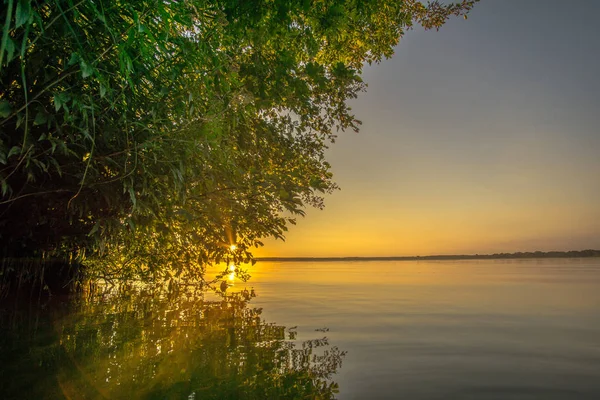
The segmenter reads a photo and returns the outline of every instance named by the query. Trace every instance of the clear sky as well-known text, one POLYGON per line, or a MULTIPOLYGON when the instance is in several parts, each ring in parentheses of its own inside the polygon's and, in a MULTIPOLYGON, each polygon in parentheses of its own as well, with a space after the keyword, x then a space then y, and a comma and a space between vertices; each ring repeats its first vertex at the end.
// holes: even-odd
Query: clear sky
POLYGON ((288 232, 286 242, 269 240, 256 256, 382 256, 562 250, 600 248, 600 23, 600 0, 481 0, 466 20, 454 18, 438 32, 416 28, 402 39, 393 58, 365 69, 364 77, 370 88, 351 106, 363 124, 360 134, 343 132, 328 153, 335 177, 342 190, 326 197, 326 210, 311 210, 288 232))

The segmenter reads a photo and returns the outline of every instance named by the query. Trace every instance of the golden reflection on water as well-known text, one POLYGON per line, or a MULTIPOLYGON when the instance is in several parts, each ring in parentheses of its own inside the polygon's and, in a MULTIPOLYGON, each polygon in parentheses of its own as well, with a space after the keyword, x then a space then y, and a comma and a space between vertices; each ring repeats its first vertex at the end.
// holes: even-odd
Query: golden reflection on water
POLYGON ((265 292, 262 284, 266 282, 286 293, 289 299, 290 289, 300 291, 304 301, 313 296, 320 299, 324 295, 332 299, 342 299, 345 304, 351 305, 359 298, 368 299, 371 303, 381 305, 402 297, 414 304, 423 305, 451 304, 466 309, 509 312, 537 312, 540 308, 558 310, 597 310, 600 298, 597 288, 600 282, 599 274, 585 273, 591 268, 597 268, 599 262, 594 260, 576 259, 539 260, 529 259, 525 260, 417 261, 371 262, 367 261, 347 262, 259 262, 249 270, 253 278, 249 281, 258 291, 265 292), (310 291, 305 288, 326 288, 326 292, 320 290, 310 291))
POLYGON ((204 291, 191 288, 169 291, 138 287, 125 290, 107 290, 92 294, 84 294, 67 302, 52 301, 34 310, 3 310, 1 322, 3 337, 0 341, 0 384, 4 398, 61 398, 112 399, 119 398, 178 399, 183 398, 204 399, 333 398, 338 386, 330 379, 340 366, 344 354, 321 336, 300 342, 295 331, 266 321, 261 316, 262 310, 249 306, 255 291, 245 289, 237 292, 215 293, 208 297, 204 291))

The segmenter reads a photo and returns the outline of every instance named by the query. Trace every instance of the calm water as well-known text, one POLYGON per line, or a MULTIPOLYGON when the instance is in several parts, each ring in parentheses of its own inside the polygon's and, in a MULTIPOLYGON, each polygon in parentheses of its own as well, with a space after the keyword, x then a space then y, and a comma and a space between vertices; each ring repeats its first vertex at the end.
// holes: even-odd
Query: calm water
POLYGON ((5 305, 1 314, 0 363, 0 398, 98 399, 105 398, 199 399, 212 398, 261 398, 421 399, 600 399, 600 259, 543 259, 537 260, 499 261, 259 263, 251 271, 253 277, 249 283, 234 281, 224 297, 189 292, 177 295, 148 289, 136 289, 127 293, 53 300, 40 307, 5 305))

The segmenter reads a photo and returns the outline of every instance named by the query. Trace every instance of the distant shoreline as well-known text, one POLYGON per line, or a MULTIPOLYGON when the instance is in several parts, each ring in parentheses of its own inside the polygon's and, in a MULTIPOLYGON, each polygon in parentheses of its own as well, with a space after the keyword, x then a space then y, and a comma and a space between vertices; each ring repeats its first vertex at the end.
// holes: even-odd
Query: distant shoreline
POLYGON ((530 252, 502 253, 488 254, 462 255, 440 255, 418 256, 402 256, 380 257, 262 257, 255 259, 258 261, 270 261, 293 262, 311 261, 328 262, 351 261, 408 261, 431 260, 462 260, 507 259, 522 259, 545 258, 571 258, 594 257, 600 257, 600 250, 584 250, 580 251, 560 251, 540 252, 542 251, 530 252))

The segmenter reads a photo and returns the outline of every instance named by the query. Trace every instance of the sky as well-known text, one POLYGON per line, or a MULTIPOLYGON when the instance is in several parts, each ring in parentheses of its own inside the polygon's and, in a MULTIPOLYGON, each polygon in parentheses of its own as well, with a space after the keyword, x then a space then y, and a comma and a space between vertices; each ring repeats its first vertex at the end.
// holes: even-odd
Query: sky
POLYGON ((483 0, 470 12, 468 20, 453 18, 438 32, 414 28, 400 42, 392 59, 365 68, 363 77, 370 87, 350 105, 363 124, 360 133, 343 132, 327 152, 340 190, 326 197, 325 210, 310 209, 286 235, 286 241, 267 240, 254 254, 261 257, 325 256, 392 256, 566 250, 600 248, 600 63, 600 1, 508 0, 483 0))

